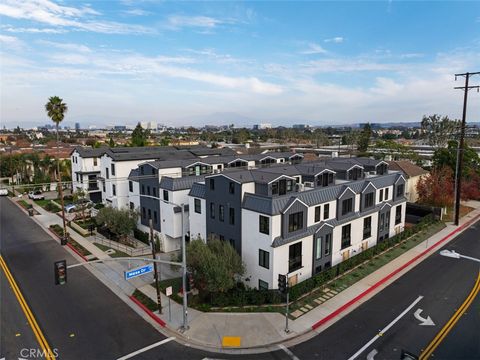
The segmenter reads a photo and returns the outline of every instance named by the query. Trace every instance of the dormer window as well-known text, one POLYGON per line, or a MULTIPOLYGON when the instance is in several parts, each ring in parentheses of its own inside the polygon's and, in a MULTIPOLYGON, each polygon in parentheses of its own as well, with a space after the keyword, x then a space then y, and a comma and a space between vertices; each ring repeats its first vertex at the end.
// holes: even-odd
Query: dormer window
POLYGON ((358 180, 363 178, 363 173, 362 169, 358 167, 353 167, 349 172, 349 176, 350 180, 358 180))
POLYGON ((324 173, 317 176, 317 186, 321 186, 324 187, 328 186, 333 183, 333 173, 327 172, 324 173))

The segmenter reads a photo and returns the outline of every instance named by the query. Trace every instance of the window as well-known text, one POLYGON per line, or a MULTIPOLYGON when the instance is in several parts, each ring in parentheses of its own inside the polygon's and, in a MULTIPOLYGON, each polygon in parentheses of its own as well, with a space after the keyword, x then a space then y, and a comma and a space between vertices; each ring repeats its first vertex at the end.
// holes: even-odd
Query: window
POLYGON ((395 225, 399 225, 397 224, 401 223, 401 218, 402 206, 400 205, 396 207, 395 220, 395 225))
POLYGON ((129 181, 129 192, 133 192, 133 182, 131 181, 129 181))
POLYGON ((259 218, 259 229, 260 233, 267 234, 268 236, 269 232, 269 217, 264 216, 260 215, 259 218))
POLYGON ((324 255, 326 256, 330 255, 332 243, 332 233, 325 235, 325 242, 324 255))
POLYGON ((288 232, 293 232, 299 230, 303 228, 303 212, 299 212, 291 214, 289 216, 288 232))
POLYGON ((215 206, 213 202, 211 202, 210 205, 210 218, 215 219, 215 206))
POLYGON ((384 229, 385 219, 385 215, 383 212, 380 216, 380 231, 383 231, 384 229))
POLYGON ((264 290, 268 290, 268 282, 262 281, 264 280, 259 279, 258 289, 261 291, 264 290))
POLYGON ((196 198, 194 200, 194 209, 195 213, 201 214, 201 200, 196 198))
POLYGON ((112 184, 112 192, 113 196, 116 196, 116 185, 114 184, 112 184))
POLYGON ((385 188, 385 200, 388 200, 389 196, 389 188, 385 188))
POLYGON ((371 193, 365 194, 364 201, 364 208, 369 208, 373 206, 374 204, 374 194, 373 192, 371 193))
POLYGON ((234 182, 230 182, 229 185, 229 192, 230 194, 234 194, 235 190, 235 184, 234 182))
POLYGON ((112 176, 115 176, 115 164, 112 163, 111 166, 111 172, 112 176))
POLYGON ((145 194, 145 188, 143 184, 141 186, 141 194, 145 194))
POLYGON ((106 182, 102 181, 102 188, 103 192, 106 192, 106 188, 105 183, 106 182))
POLYGON ((152 218, 151 213, 151 209, 148 209, 148 219, 151 219, 152 218))
POLYGON ((215 184, 214 179, 210 179, 209 181, 210 185, 210 190, 214 190, 215 188, 215 184))
POLYGON ((106 178, 109 179, 109 169, 108 168, 104 169, 106 170, 106 178))
POLYGON ((259 266, 269 269, 269 252, 259 249, 259 266))
POLYGON ((390 216, 390 212, 389 210, 386 214, 385 223, 385 230, 389 230, 390 216))
POLYGON ((163 200, 168 201, 169 201, 169 194, 167 190, 163 190, 163 200))
POLYGON ((229 223, 230 225, 234 225, 235 223, 235 209, 233 208, 229 208, 229 223))
POLYGON ((286 191, 288 192, 292 191, 293 187, 293 181, 291 180, 287 180, 286 185, 286 191))
POLYGON ((345 215, 351 212, 352 212, 353 208, 353 199, 351 198, 347 199, 342 201, 342 215, 345 215))
POLYGON ((403 196, 404 194, 404 184, 401 184, 397 186, 397 192, 396 196, 399 197, 403 196))
POLYGON ((362 178, 362 169, 357 167, 356 167, 349 171, 350 175, 350 180, 357 180, 362 178))
POLYGON ((229 240, 230 247, 231 245, 235 250, 235 240, 231 238, 229 240))
POLYGON ((289 272, 292 272, 301 268, 302 266, 302 244, 303 243, 299 242, 289 246, 289 272))
POLYGON ((224 207, 223 205, 219 205, 219 220, 222 222, 224 222, 224 207))
POLYGON ((80 174, 76 173, 76 181, 79 182, 79 175, 80 174))
POLYGON ((147 195, 150 195, 150 186, 147 186, 147 195))
POLYGON ((152 194, 155 198, 157 196, 156 191, 156 187, 152 187, 152 194))
POLYGON ((141 175, 144 175, 144 167, 142 166, 141 165, 140 170, 141 175))
POLYGON ((325 220, 327 220, 329 217, 329 210, 330 204, 325 204, 324 206, 323 213, 324 211, 323 218, 325 220))
POLYGON ((97 166, 97 159, 95 156, 93 159, 93 165, 96 166, 97 166))
POLYGON ((316 239, 316 240, 315 259, 319 260, 322 256, 322 245, 323 237, 321 236, 317 236, 316 239))
POLYGON ((225 241, 225 239, 224 235, 219 235, 219 240, 221 241, 225 241))
POLYGON ((319 222, 321 219, 321 206, 319 205, 320 206, 316 206, 315 209, 314 221, 317 222, 319 222))
POLYGON ((383 189, 381 189, 380 192, 379 202, 382 202, 383 200, 383 189))
POLYGON ((154 216, 154 223, 157 224, 157 211, 155 211, 153 212, 154 216))
POLYGON ((134 204, 135 203, 131 202, 129 204, 130 211, 131 209, 133 211, 135 209, 134 204))
POLYGON ((371 237, 371 215, 370 217, 364 218, 363 233, 363 239, 367 239, 367 238, 371 237))
POLYGON ((142 217, 145 218, 146 216, 146 211, 144 207, 142 207, 142 217))
POLYGON ((351 244, 351 224, 347 224, 349 225, 344 225, 342 228, 342 234, 341 245, 341 249, 343 249, 350 246, 351 244))
POLYGON ((271 187, 272 191, 272 195, 274 195, 278 194, 278 182, 274 182, 276 183, 272 183, 271 187))

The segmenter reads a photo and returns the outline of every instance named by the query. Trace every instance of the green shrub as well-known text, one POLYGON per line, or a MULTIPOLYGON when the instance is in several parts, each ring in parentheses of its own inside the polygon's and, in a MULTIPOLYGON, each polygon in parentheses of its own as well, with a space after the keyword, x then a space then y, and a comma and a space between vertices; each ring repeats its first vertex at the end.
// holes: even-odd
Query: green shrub
POLYGON ((136 227, 133 231, 133 234, 136 239, 146 244, 150 244, 149 238, 149 234, 140 230, 137 228, 136 227))

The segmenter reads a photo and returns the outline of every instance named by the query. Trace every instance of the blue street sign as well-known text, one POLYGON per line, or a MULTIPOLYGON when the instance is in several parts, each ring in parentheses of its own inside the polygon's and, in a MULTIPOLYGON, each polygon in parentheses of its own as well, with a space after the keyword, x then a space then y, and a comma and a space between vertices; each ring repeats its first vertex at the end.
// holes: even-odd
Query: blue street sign
POLYGON ((126 280, 139 276, 152 272, 153 272, 154 268, 153 264, 150 264, 140 267, 127 271, 124 272, 125 280, 126 280))

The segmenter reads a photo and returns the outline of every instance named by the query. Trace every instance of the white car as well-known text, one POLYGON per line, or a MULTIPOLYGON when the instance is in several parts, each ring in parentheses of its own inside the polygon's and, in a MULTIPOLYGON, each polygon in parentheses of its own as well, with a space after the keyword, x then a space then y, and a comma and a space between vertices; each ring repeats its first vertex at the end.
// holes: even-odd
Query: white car
POLYGON ((29 192, 28 197, 33 200, 41 200, 46 199, 40 190, 35 190, 37 191, 33 191, 29 192))
POLYGON ((0 196, 7 196, 8 194, 8 190, 5 188, 0 188, 0 196))

